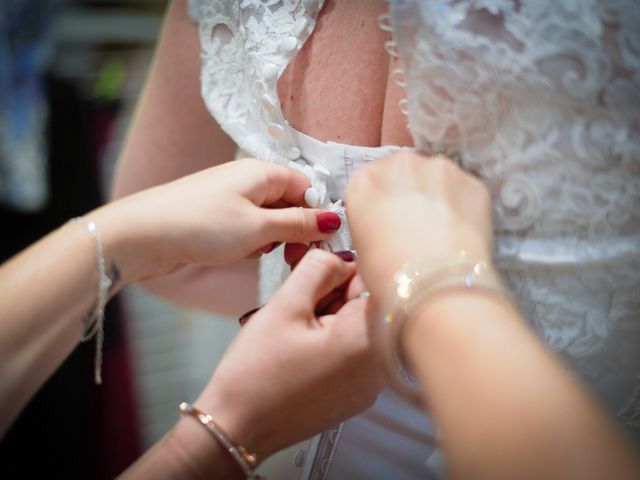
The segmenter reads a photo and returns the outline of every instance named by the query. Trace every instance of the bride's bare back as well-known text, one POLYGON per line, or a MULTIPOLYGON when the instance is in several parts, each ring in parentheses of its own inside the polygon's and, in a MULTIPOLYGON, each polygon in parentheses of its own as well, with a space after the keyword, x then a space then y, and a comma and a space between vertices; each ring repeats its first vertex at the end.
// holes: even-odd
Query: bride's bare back
POLYGON ((279 79, 278 92, 285 117, 294 128, 321 141, 331 141, 353 145, 374 146, 394 144, 411 146, 412 142, 406 128, 406 116, 401 113, 398 103, 404 96, 404 90, 390 80, 390 73, 400 66, 397 58, 391 56, 385 51, 384 42, 390 39, 389 34, 381 29, 377 22, 378 16, 386 11, 387 5, 383 0, 327 0, 319 15, 316 27, 304 46, 279 79))

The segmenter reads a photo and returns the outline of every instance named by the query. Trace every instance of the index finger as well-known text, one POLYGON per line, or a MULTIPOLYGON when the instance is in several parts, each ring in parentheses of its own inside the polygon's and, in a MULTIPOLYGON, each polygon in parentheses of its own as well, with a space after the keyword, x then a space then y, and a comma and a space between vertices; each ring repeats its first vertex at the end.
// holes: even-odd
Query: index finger
POLYGON ((255 176, 256 182, 252 191, 248 193, 248 198, 253 201, 256 205, 261 206, 272 205, 277 203, 298 206, 305 206, 304 194, 310 185, 310 181, 308 177, 302 173, 292 168, 277 164, 265 162, 264 168, 256 169, 252 170, 255 176))
POLYGON ((334 254, 316 249, 312 249, 302 260, 272 299, 273 305, 282 302, 289 309, 312 313, 319 301, 348 280, 355 274, 355 265, 344 261, 334 254))

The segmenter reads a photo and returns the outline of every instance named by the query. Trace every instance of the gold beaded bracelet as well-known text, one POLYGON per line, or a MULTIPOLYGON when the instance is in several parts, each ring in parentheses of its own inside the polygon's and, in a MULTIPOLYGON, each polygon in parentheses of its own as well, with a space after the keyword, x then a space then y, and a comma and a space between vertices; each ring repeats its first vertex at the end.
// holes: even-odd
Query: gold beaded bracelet
POLYGON ((179 406, 179 410, 180 416, 188 415, 193 417, 200 423, 207 428, 207 430, 213 437, 236 462, 242 470, 247 479, 266 480, 263 476, 254 474, 253 471, 257 466, 258 460, 257 455, 248 453, 246 449, 232 440, 230 436, 218 425, 214 422, 211 416, 201 411, 196 407, 186 402, 182 402, 179 406))
POLYGON ((381 319, 384 360, 385 367, 390 385, 400 395, 412 403, 422 407, 422 392, 417 382, 407 367, 402 354, 401 342, 403 329, 408 318, 434 294, 453 289, 480 289, 498 295, 504 298, 508 297, 498 274, 487 261, 472 258, 462 250, 457 257, 441 263, 408 263, 394 275, 392 293, 388 302, 389 307, 381 319))

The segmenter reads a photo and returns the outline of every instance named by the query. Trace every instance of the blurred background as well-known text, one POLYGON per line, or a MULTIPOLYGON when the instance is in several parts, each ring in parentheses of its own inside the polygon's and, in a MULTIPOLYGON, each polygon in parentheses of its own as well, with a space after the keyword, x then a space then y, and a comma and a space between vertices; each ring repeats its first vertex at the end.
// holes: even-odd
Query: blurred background
MULTIPOLYGON (((4 261, 65 221, 92 209, 108 198, 111 175, 137 98, 144 81, 167 2, 159 0, 0 0, 0 226, 0 260, 4 261)), ((209 378, 214 366, 238 328, 235 321, 198 312, 182 310, 159 300, 132 286, 109 303, 106 313, 103 384, 97 387, 92 381, 94 342, 82 343, 32 401, 0 444, 0 478, 30 478, 41 474, 64 478, 113 478, 176 423, 178 402, 194 399, 209 378)))

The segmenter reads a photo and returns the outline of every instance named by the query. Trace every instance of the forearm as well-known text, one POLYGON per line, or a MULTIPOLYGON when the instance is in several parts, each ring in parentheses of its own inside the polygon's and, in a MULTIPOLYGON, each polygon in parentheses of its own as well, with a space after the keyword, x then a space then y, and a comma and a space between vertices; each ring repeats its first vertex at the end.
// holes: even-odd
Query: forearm
POLYGON ((232 160, 236 149, 234 142, 224 133, 207 110, 200 92, 200 49, 197 26, 187 18, 186 0, 173 0, 169 6, 152 65, 117 165, 112 196, 118 198, 159 184, 164 183, 217 164, 232 160))
MULTIPOLYGON (((112 198, 116 199, 184 176, 233 159, 237 146, 222 130, 207 110, 200 92, 200 49, 197 27, 187 17, 186 1, 174 0, 170 4, 151 68, 117 165, 112 191, 112 198)), ((219 283, 224 271, 208 267, 189 266, 160 280, 145 282, 144 286, 153 293, 185 306, 236 315, 254 306, 244 307, 255 302, 256 280, 250 276, 246 284, 238 282, 235 292, 248 292, 246 296, 230 302, 224 297, 216 296, 211 284, 219 283)), ((239 271, 231 267, 232 281, 246 275, 246 269, 239 271)))
POLYGON ((638 478, 638 464, 632 452, 612 423, 526 327, 517 312, 508 304, 488 295, 465 292, 438 295, 407 324, 403 340, 410 362, 425 390, 429 410, 440 427, 448 465, 455 478, 638 478))
MULTIPOLYGON (((0 267, 0 327, 3 333, 0 340, 0 404, 2 411, 0 422, 0 437, 4 432, 29 399, 62 362, 78 343, 86 327, 82 320, 94 310, 97 299, 98 281, 96 242, 83 222, 61 227, 0 267)), ((102 236, 105 248, 106 270, 115 283, 112 294, 119 285, 118 278, 121 272, 113 260, 114 238, 108 233, 102 236)))
POLYGON ((329 315, 319 314, 319 300, 336 289, 344 290, 346 279, 353 280, 356 266, 326 252, 313 250, 301 261, 283 287, 240 331, 220 362, 209 383, 193 404, 202 414, 211 416, 206 427, 191 415, 199 413, 189 408, 180 409, 187 412, 169 434, 126 472, 124 476, 135 478, 245 478, 240 468, 213 436, 222 431, 231 444, 240 445, 252 458, 247 457, 247 469, 251 469, 256 461, 262 461, 278 450, 309 437, 369 407, 382 387, 375 362, 377 357, 366 335, 365 302, 361 300, 346 300, 338 311, 329 315))
MULTIPOLYGON (((165 436, 123 474, 124 478, 177 478, 200 479, 212 478, 228 480, 245 478, 242 469, 208 429, 192 416, 185 414, 165 436)), ((255 414, 249 407, 251 402, 241 397, 230 402, 229 390, 210 383, 200 395, 194 404, 202 411, 213 416, 213 421, 228 435, 227 439, 233 443, 238 440, 242 446, 262 461, 276 450, 278 431, 272 426, 273 418, 270 414, 256 421, 255 414)))
POLYGON ((201 479, 214 478, 222 480, 244 479, 242 472, 232 459, 203 427, 194 418, 184 417, 155 445, 124 472, 121 477, 125 479, 147 478, 162 479, 201 479))

